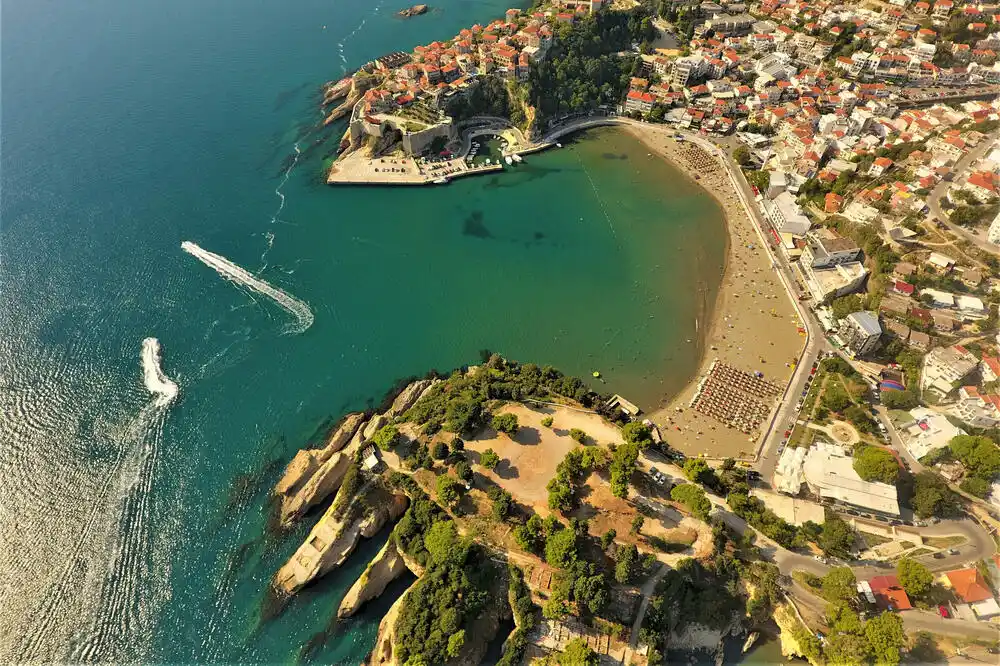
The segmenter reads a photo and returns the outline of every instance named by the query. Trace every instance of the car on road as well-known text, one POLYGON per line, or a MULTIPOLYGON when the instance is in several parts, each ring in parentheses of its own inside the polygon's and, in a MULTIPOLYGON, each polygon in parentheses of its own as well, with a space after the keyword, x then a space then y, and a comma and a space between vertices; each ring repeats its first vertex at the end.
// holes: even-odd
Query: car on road
POLYGON ((938 611, 941 617, 946 619, 951 617, 950 613, 946 606, 939 604, 938 611))
POLYGON ((945 557, 943 553, 939 552, 936 552, 931 556, 935 559, 942 559, 945 557))
POLYGON ((950 548, 948 551, 949 555, 951 555, 956 556, 960 554, 959 550, 954 548, 950 548))

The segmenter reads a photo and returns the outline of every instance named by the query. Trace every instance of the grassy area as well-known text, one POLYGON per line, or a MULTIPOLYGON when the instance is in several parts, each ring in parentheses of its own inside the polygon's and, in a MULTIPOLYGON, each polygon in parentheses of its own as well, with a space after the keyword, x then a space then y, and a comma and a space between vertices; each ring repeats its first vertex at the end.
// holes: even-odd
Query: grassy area
POLYGON ((893 539, 866 532, 859 532, 861 540, 865 543, 866 547, 870 549, 883 544, 891 542, 893 539))
POLYGON ((925 539, 924 544, 926 547, 934 549, 942 549, 951 548, 965 543, 967 538, 960 536, 949 536, 947 537, 933 537, 925 539))

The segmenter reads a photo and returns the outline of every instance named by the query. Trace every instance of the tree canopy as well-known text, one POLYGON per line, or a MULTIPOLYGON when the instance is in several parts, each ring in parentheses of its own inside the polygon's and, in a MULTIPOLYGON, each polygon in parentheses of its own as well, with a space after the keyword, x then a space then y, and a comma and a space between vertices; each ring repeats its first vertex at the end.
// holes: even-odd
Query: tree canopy
POLYGON ((517 433, 519 426, 518 418, 515 414, 507 413, 493 415, 491 422, 491 426, 496 430, 512 436, 517 433))
POLYGON ((971 475, 987 481, 993 481, 1000 473, 1000 450, 994 441, 985 436, 959 435, 951 440, 949 448, 953 456, 962 463, 971 475))
POLYGON ((899 478, 899 465, 893 455, 888 451, 878 447, 867 445, 860 445, 855 449, 853 467, 860 477, 866 481, 875 481, 890 484, 894 484, 899 478))
POLYGON ((707 520, 712 506, 703 489, 694 484, 689 483, 676 485, 671 491, 671 499, 682 504, 696 517, 702 520, 707 520))
POLYGON ((934 580, 934 576, 925 565, 915 560, 905 557, 898 562, 896 569, 899 582, 908 595, 916 597, 922 596, 930 590, 934 580))

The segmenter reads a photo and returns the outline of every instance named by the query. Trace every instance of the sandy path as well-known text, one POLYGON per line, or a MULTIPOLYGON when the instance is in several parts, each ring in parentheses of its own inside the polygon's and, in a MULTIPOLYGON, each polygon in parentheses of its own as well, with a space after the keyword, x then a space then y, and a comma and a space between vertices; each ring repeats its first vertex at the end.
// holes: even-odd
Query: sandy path
POLYGON ((783 386, 791 376, 791 364, 802 349, 806 338, 798 332, 799 320, 751 221, 743 209, 721 164, 714 171, 693 165, 684 151, 689 150, 689 142, 676 142, 664 129, 627 126, 627 130, 713 195, 724 211, 729 238, 725 274, 715 305, 711 323, 697 350, 703 356, 698 374, 680 393, 649 416, 661 429, 663 436, 670 445, 690 455, 704 454, 710 457, 752 457, 759 434, 748 436, 687 408, 699 381, 716 358, 741 370, 762 372, 767 380, 783 386))

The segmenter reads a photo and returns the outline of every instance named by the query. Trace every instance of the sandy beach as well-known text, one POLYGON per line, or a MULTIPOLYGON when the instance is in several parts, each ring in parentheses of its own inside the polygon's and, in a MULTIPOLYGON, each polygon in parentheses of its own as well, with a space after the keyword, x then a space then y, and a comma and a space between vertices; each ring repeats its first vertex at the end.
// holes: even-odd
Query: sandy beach
MULTIPOLYGON (((687 142, 679 142, 672 138, 674 132, 654 125, 650 128, 629 125, 626 129, 714 196, 724 211, 729 238, 725 273, 712 313, 711 323, 694 351, 702 356, 697 376, 677 395, 648 415, 660 428, 664 438, 672 446, 689 455, 704 455, 711 458, 753 458, 760 432, 748 435, 688 408, 699 383, 716 359, 747 372, 762 372, 765 380, 784 387, 791 375, 794 363, 805 343, 796 311, 778 277, 754 227, 744 210, 725 171, 714 159, 706 167, 706 153, 687 142)), ((760 426, 766 429, 767 420, 760 426)))

